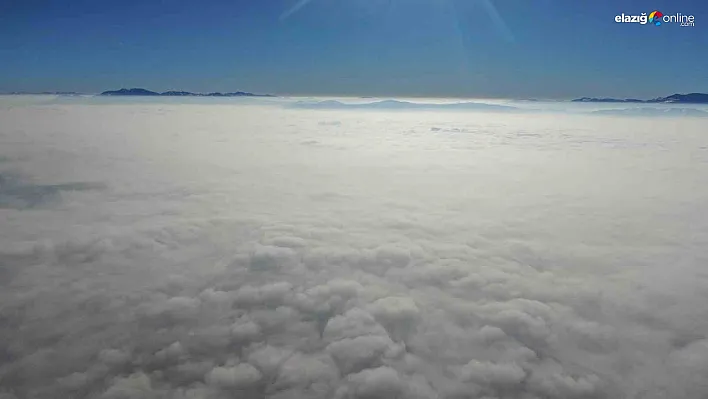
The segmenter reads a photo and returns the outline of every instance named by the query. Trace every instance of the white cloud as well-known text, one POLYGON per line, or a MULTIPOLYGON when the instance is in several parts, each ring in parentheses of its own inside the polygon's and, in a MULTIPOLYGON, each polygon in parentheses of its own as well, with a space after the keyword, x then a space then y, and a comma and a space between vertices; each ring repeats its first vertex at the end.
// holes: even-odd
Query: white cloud
POLYGON ((99 360, 105 364, 109 366, 121 366, 127 363, 130 359, 130 355, 120 350, 114 349, 106 349, 101 351, 98 355, 99 360))
POLYGON ((389 367, 380 367, 373 369, 368 369, 352 375, 348 377, 348 385, 343 389, 337 392, 337 398, 357 398, 378 399, 397 397, 403 391, 404 386, 397 371, 389 367))
POLYGON ((348 298, 355 297, 364 290, 363 286, 357 281, 341 279, 336 279, 329 281, 325 284, 316 286, 307 291, 308 295, 324 299, 326 299, 332 296, 338 296, 342 298, 348 298))
POLYGON ((58 379, 58 383, 62 386, 69 389, 71 391, 75 392, 86 386, 89 382, 88 375, 87 377, 86 373, 77 372, 69 375, 65 377, 58 379))
POLYGON ((512 387, 517 386, 523 382, 526 376, 526 372, 521 367, 514 363, 498 364, 473 360, 463 367, 461 373, 461 377, 466 381, 472 381, 479 384, 486 384, 494 386, 508 386, 512 387))
POLYGON ((295 253, 292 249, 275 246, 260 245, 255 248, 251 254, 250 264, 250 268, 255 271, 265 271, 278 269, 292 263, 295 259, 295 253))
POLYGON ((306 247, 307 243, 305 239, 299 237, 287 236, 279 236, 273 238, 269 240, 272 245, 280 247, 293 248, 293 249, 297 248, 306 247))
POLYGON ((321 395, 323 396, 337 386, 340 378, 337 368, 330 357, 322 354, 314 355, 308 355, 300 353, 295 353, 284 362, 280 368, 278 377, 274 384, 273 389, 280 391, 291 391, 291 395, 296 395, 304 390, 312 391, 312 393, 321 395))
POLYGON ((240 388, 249 387, 258 383, 262 379, 262 374, 255 368, 249 364, 244 363, 231 367, 216 367, 207 374, 206 381, 209 385, 223 389, 240 388))
POLYGON ((376 248, 376 260, 380 266, 389 267, 402 267, 407 265, 410 261, 410 251, 405 248, 403 248, 391 245, 384 245, 376 248))
POLYGON ((137 373, 129 376, 116 378, 111 386, 105 391, 101 397, 103 399, 129 399, 133 398, 140 399, 148 399, 154 397, 151 382, 148 376, 143 373, 137 373))
POLYGON ((420 312, 414 301, 410 298, 406 297, 386 297, 376 301, 369 307, 371 312, 377 319, 381 319, 383 322, 402 323, 415 321, 418 317, 420 312))
POLYGON ((393 346, 394 344, 388 336, 367 335, 354 338, 346 338, 332 343, 327 346, 326 351, 332 356, 339 366, 340 371, 344 374, 348 374, 362 370, 376 365, 383 354, 393 346))
POLYGON ((166 361, 170 362, 174 362, 179 360, 185 356, 186 352, 184 348, 181 343, 178 341, 163 349, 155 354, 156 358, 166 361))
POLYGON ((207 388, 202 386, 191 388, 179 388, 172 392, 171 393, 171 398, 178 399, 199 399, 210 398, 213 392, 207 388))
POLYGON ((330 342, 348 338, 354 338, 367 335, 382 336, 387 336, 386 330, 379 324, 375 320, 369 313, 359 308, 353 308, 343 315, 339 315, 329 320, 324 330, 323 337, 325 340, 330 342))
POLYGON ((209 360, 203 361, 198 361, 188 360, 178 365, 173 369, 168 369, 167 372, 168 378, 176 387, 186 387, 199 382, 203 382, 205 377, 214 367, 214 362, 209 360))
POLYGON ((255 366, 264 374, 268 376, 272 376, 276 374, 282 365, 289 357, 293 355, 293 351, 289 349, 275 347, 268 345, 263 346, 256 346, 250 349, 250 353, 247 358, 249 363, 253 364, 255 366))
POLYGON ((147 304, 138 309, 143 316, 154 321, 165 322, 178 322, 190 319, 197 315, 201 301, 197 298, 183 297, 175 297, 169 298, 159 297, 152 303, 147 304))
POLYGON ((597 389, 600 383, 599 378, 595 375, 575 377, 568 375, 558 373, 550 374, 540 374, 538 373, 531 376, 529 380, 529 388, 533 391, 551 398, 591 398, 597 396, 597 389))
POLYGON ((228 350, 231 344, 232 338, 232 329, 226 325, 214 325, 216 326, 198 327, 188 333, 188 336, 184 339, 187 349, 190 353, 211 354, 222 353, 228 350))
POLYGON ((407 297, 386 297, 376 301, 369 306, 370 313, 385 326, 392 338, 396 340, 407 340, 414 331, 416 325, 420 314, 418 307, 412 299, 407 297))
POLYGON ((285 282, 276 283, 265 285, 260 288, 260 292, 263 300, 267 302, 276 302, 282 301, 285 296, 290 292, 292 288, 292 284, 285 282))
POLYGON ((485 344, 489 344, 500 339, 505 339, 506 335, 503 330, 497 327, 491 327, 493 326, 484 325, 478 332, 478 336, 485 344))
POLYGON ((231 327, 231 333, 235 341, 239 343, 244 343, 255 340, 260 336, 261 332, 259 325, 250 320, 242 318, 236 321, 231 327))
POLYGON ((700 215, 708 194, 704 128, 701 118, 647 120, 559 113, 526 115, 438 111, 428 106, 388 113, 347 106, 319 111, 248 104, 197 105, 148 103, 11 105, 0 97, 0 304, 0 398, 267 398, 271 399, 390 398, 408 399, 699 398, 706 391, 708 308, 702 299, 708 221, 700 215))
POLYGON ((201 300, 207 303, 211 306, 220 306, 228 306, 233 302, 234 298, 234 294, 225 291, 215 290, 211 288, 208 288, 201 292, 199 296, 201 300))

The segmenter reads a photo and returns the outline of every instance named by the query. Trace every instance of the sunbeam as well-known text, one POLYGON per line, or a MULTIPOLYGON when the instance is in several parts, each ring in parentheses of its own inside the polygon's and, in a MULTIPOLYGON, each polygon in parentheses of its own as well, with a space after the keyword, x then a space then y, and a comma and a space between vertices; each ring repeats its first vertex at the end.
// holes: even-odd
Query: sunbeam
POLYGON ((299 2, 295 4, 295 5, 284 12, 282 13, 279 19, 282 21, 288 18, 310 3, 313 0, 300 0, 299 2))

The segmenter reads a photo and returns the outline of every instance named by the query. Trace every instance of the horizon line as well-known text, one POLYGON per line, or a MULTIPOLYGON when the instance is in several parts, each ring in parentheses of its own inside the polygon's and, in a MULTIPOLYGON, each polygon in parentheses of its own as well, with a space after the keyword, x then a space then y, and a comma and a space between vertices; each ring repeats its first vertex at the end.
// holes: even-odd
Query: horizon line
MULTIPOLYGON (((439 95, 398 95, 394 94, 378 95, 334 94, 298 93, 257 93, 239 90, 235 91, 218 91, 194 92, 186 90, 172 89, 161 91, 155 91, 141 87, 123 87, 119 89, 106 90, 95 92, 87 92, 63 90, 51 91, 47 90, 39 91, 0 91, 0 95, 75 95, 98 96, 108 92, 118 92, 124 90, 143 90, 155 93, 159 96, 170 97, 181 97, 177 96, 163 95, 172 92, 182 92, 206 97, 210 94, 220 94, 239 93, 250 94, 254 97, 297 97, 340 98, 375 99, 394 98, 425 99, 473 99, 496 100, 554 101, 560 101, 582 99, 619 100, 642 100, 638 97, 624 96, 620 97, 596 96, 541 97, 529 96, 520 97, 496 96, 439 95)), ((644 101, 677 95, 706 94, 700 91, 682 93, 677 92, 667 95, 649 98, 644 101)), ((147 97, 150 95, 122 95, 126 97, 147 97)))

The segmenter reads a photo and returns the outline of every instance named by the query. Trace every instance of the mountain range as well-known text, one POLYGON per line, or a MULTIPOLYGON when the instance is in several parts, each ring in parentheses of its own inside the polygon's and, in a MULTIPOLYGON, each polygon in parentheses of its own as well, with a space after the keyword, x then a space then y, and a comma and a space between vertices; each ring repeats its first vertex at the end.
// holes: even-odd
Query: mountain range
POLYGON ((99 94, 103 96, 188 96, 211 97, 274 97, 273 95, 263 94, 257 94, 245 92, 228 92, 224 93, 218 92, 214 92, 206 94, 200 93, 195 93, 184 91, 176 91, 156 92, 140 88, 136 88, 126 89, 124 88, 119 90, 105 91, 99 94))
POLYGON ((702 93, 690 93, 688 94, 674 94, 669 96, 656 98, 648 100, 630 99, 599 98, 585 97, 572 100, 574 102, 590 102, 613 103, 673 103, 696 104, 708 104, 708 94, 702 93))
MULTIPOLYGON (((102 96, 155 96, 178 97, 182 96, 207 97, 277 97, 269 94, 257 94, 239 91, 235 92, 228 92, 196 93, 185 91, 176 91, 156 92, 141 88, 122 89, 105 91, 99 94, 102 96)), ((708 94, 704 93, 689 93, 687 94, 674 94, 664 97, 658 97, 653 99, 645 100, 630 98, 626 99, 610 98, 585 97, 577 98, 570 101, 575 102, 604 103, 671 103, 694 104, 708 104, 708 94)), ((81 93, 73 92, 10 92, 5 94, 16 95, 28 94, 41 95, 81 96, 81 93)), ((538 101, 533 98, 525 101, 538 101)), ((360 97, 363 98, 372 98, 370 97, 360 97)))

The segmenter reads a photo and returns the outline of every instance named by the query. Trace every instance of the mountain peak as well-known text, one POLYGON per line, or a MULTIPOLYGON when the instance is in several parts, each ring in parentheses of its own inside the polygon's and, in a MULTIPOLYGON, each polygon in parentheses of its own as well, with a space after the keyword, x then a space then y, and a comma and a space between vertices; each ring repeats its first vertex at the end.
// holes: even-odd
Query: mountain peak
POLYGON ((602 98, 582 97, 571 101, 575 102, 591 102, 614 103, 679 103, 702 104, 708 104, 708 94, 702 93, 690 93, 688 94, 674 94, 664 97, 659 97, 649 100, 627 99, 602 98))
POLYGON ((123 88, 119 90, 109 91, 102 92, 101 95, 124 96, 156 96, 161 94, 151 91, 141 88, 131 88, 129 89, 123 88))
POLYGON ((101 95, 108 96, 178 96, 223 97, 275 97, 267 94, 257 94, 239 91, 235 92, 228 92, 224 93, 218 92, 214 92, 206 94, 172 90, 160 93, 141 88, 129 88, 131 89, 121 88, 123 89, 102 92, 101 95))

